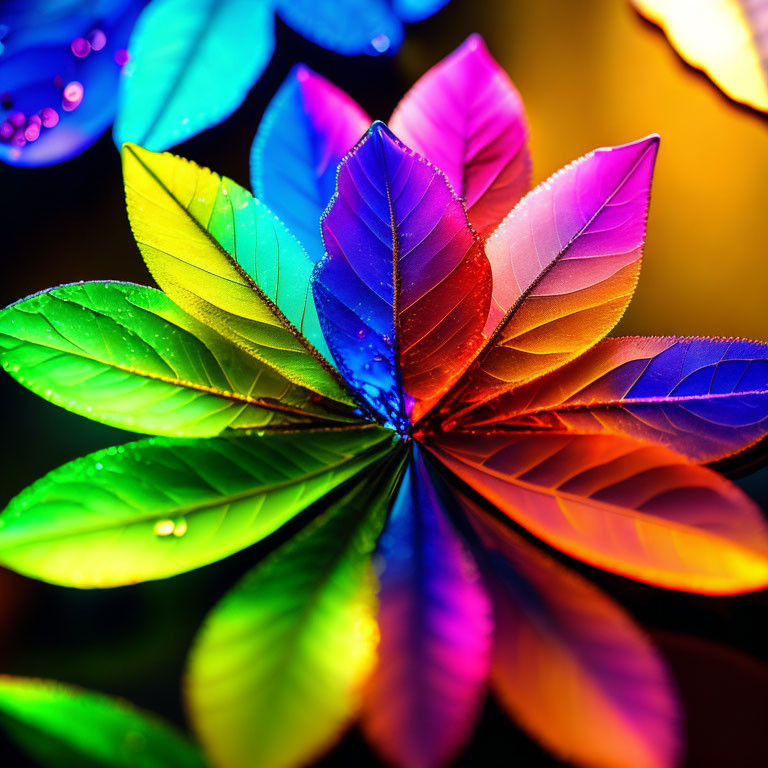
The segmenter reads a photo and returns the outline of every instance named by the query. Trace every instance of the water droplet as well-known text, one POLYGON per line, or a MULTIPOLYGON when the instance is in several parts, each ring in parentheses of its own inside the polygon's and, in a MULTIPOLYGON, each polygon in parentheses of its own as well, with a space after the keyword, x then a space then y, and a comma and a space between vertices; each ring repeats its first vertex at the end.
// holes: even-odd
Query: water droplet
POLYGON ((46 107, 41 110, 40 114, 43 126, 47 128, 51 128, 58 124, 59 120, 59 116, 56 110, 50 107, 46 107))
POLYGON ((83 37, 76 37, 72 41, 70 46, 73 54, 78 58, 85 58, 91 51, 91 43, 83 37))
POLYGON ((371 40, 371 44, 375 50, 379 53, 384 53, 390 48, 391 42, 388 36, 382 33, 375 35, 371 40))
POLYGON ((63 91, 62 108, 66 111, 72 111, 78 107, 82 101, 84 93, 83 85, 77 81, 72 81, 66 85, 63 91))
POLYGON ((164 519, 156 522, 154 526, 154 533, 158 536, 165 537, 174 533, 176 525, 173 520, 168 519, 164 519))
POLYGON ((98 51, 103 49, 106 44, 107 40, 105 33, 99 29, 94 29, 88 34, 88 38, 92 51, 98 51))

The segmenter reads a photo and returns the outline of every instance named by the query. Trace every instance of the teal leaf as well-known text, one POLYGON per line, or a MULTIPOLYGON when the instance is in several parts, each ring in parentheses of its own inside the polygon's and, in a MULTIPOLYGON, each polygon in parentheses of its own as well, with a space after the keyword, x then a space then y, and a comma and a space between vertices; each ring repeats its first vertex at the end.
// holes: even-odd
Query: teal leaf
POLYGON ((279 428, 331 421, 349 421, 352 417, 338 405, 294 384, 176 306, 168 297, 155 289, 124 283, 85 283, 59 287, 31 297, 0 311, 0 365, 22 384, 49 401, 77 413, 119 428, 159 435, 194 437, 214 436, 228 429, 279 428))
POLYGON ((297 514, 392 450, 394 435, 378 426, 294 434, 253 434, 197 440, 153 438, 101 451, 56 469, 12 499, 0 517, 0 563, 23 574, 65 586, 86 587, 111 587, 167 577, 217 561, 266 537, 297 514))
POLYGON ((204 768, 205 764, 198 748, 180 733, 154 716, 117 699, 60 683, 35 679, 0 676, 0 724, 21 747, 47 768, 160 768, 204 768))
POLYGON ((225 119, 239 106, 270 60, 274 47, 274 24, 272 4, 265 0, 153 0, 140 15, 129 42, 131 59, 124 69, 114 136, 118 148, 128 140, 154 150, 161 150, 174 145, 225 119))

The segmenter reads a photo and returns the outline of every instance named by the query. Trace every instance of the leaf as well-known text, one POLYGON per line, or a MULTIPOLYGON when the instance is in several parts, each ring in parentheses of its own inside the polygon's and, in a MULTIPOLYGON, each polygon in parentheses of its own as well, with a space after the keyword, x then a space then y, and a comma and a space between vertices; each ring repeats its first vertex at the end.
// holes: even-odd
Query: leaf
POLYGON ((46 166, 64 161, 82 152, 97 140, 113 121, 117 107, 117 90, 121 67, 116 60, 127 45, 131 30, 143 4, 142 0, 101 0, 97 4, 87 0, 7 0, 0 4, 0 28, 7 29, 0 43, 0 126, 0 160, 12 165, 28 167, 46 166), (79 57, 73 51, 73 41, 82 40, 79 57))
POLYGON ((493 270, 494 296, 485 330, 493 335, 461 382, 462 390, 455 395, 459 403, 483 402, 554 370, 587 350, 608 333, 619 320, 631 298, 639 273, 649 196, 650 182, 659 139, 653 136, 634 143, 607 149, 598 149, 558 172, 523 199, 488 240, 485 248, 493 270))
POLYGON ((395 52, 401 45, 403 34, 402 25, 387 0, 274 0, 275 7, 284 22, 309 40, 320 46, 344 55, 358 55, 363 54, 376 55, 386 52, 395 52))
POLYGON ((365 692, 362 724, 365 734, 390 765, 432 768, 448 763, 470 738, 483 702, 490 661, 492 626, 491 606, 472 557, 453 530, 419 452, 415 449, 397 496, 378 551, 381 588, 379 620, 381 639, 378 663, 365 692))
POLYGON ((676 694, 660 656, 630 617, 609 597, 582 578, 535 549, 507 527, 464 499, 469 517, 485 551, 496 622, 492 683, 500 703, 532 736, 567 763, 604 768, 671 768, 678 764, 681 742, 681 719, 676 694))
POLYGON ((274 49, 273 10, 269 0, 199 0, 191 4, 188 0, 152 0, 139 17, 129 42, 130 59, 121 82, 119 109, 114 131, 115 142, 119 149, 124 142, 133 142, 152 150, 163 150, 221 122, 237 109, 270 60, 274 49))
POLYGON ((443 170, 459 196, 464 198, 470 221, 482 236, 488 236, 530 187, 531 161, 527 143, 527 127, 522 100, 506 73, 491 56, 480 35, 474 34, 452 53, 421 77, 396 108, 389 123, 394 133, 407 145, 443 170))
POLYGON ((461 422, 465 425, 491 425, 495 428, 539 428, 601 433, 621 433, 662 444, 697 461, 708 462, 730 455, 754 443, 768 433, 768 344, 729 339, 654 337, 608 338, 564 367, 470 412, 461 422))
POLYGON ((186 314, 158 290, 125 283, 89 283, 64 286, 36 295, 0 311, 0 364, 25 387, 55 404, 112 426, 153 434, 192 437, 214 436, 227 429, 278 428, 293 425, 352 420, 350 415, 324 408, 320 397, 292 384, 203 324, 186 314))
POLYGON ((698 0, 694 3, 664 0, 632 0, 634 7, 644 16, 661 27, 680 56, 691 65, 702 70, 731 98, 763 111, 768 111, 768 83, 765 63, 768 52, 768 41, 764 34, 766 18, 765 4, 758 0, 698 0))
POLYGON ((299 435, 250 435, 194 441, 180 439, 154 438, 100 451, 56 469, 14 498, 0 516, 0 563, 21 573, 56 584, 80 587, 111 587, 172 576, 219 560, 270 535, 289 519, 392 450, 392 432, 375 427, 307 433, 299 435))
POLYGON ((441 172, 403 146, 382 123, 375 124, 339 168, 337 192, 321 223, 327 254, 314 276, 313 288, 325 336, 337 364, 349 386, 390 423, 407 428, 409 417, 416 421, 451 386, 482 341, 481 332, 490 299, 492 276, 482 248, 468 224, 464 210, 441 172))
POLYGON ((731 594, 760 589, 768 585, 768 528, 755 504, 727 479, 664 448, 616 435, 586 435, 539 432, 519 432, 502 434, 474 433, 442 435, 429 441, 429 447, 442 463, 516 522, 556 548, 596 566, 634 579, 669 588, 708 594, 731 594))
POLYGON ((179 732, 154 716, 117 699, 57 682, 26 678, 0 676, 0 723, 21 746, 47 768, 194 768, 204 768, 204 762, 197 748, 179 732))
POLYGON ((274 211, 303 244, 312 260, 316 262, 322 258, 324 249, 320 233, 319 221, 335 190, 337 166, 372 122, 357 103, 343 91, 304 65, 296 65, 269 105, 261 122, 251 151, 252 185, 256 196, 274 211))
POLYGON ((410 22, 416 22, 421 21, 431 16, 445 6, 450 0, 393 0, 393 7, 395 12, 403 21, 410 22))
POLYGON ((309 285, 313 265, 303 250, 275 218, 234 182, 174 155, 152 153, 128 144, 122 152, 128 211, 135 238, 154 278, 175 303, 232 341, 290 381, 341 403, 353 403, 338 375, 318 353, 326 350, 309 285))
POLYGON ((388 497, 399 475, 391 464, 377 477, 370 472, 333 507, 249 573, 209 614, 192 648, 186 683, 187 700, 194 725, 215 764, 232 768, 279 768, 308 763, 328 748, 348 725, 358 708, 362 684, 375 661, 377 640, 375 579, 369 561, 384 521, 388 497))

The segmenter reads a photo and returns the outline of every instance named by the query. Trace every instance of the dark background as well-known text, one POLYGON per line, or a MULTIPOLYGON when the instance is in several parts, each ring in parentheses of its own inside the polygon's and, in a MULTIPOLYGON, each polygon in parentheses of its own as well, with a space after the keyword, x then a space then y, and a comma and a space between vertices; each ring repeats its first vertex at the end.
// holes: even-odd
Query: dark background
MULTIPOLYGON (((623 0, 455 0, 431 20, 409 27, 406 43, 396 58, 344 58, 315 47, 278 22, 276 55, 242 107, 226 122, 172 150, 249 186, 248 158, 251 142, 266 104, 295 62, 302 60, 350 92, 374 118, 386 118, 402 94, 421 73, 477 30, 521 90, 530 117, 535 182, 596 146, 626 142, 656 130, 662 135, 643 274, 634 303, 619 327, 620 333, 730 335, 768 339, 768 254, 765 243, 768 196, 768 120, 726 100, 704 76, 681 63, 659 31, 639 18, 623 0)), ((291 531, 287 531, 228 560, 170 580, 105 591, 81 591, 44 585, 0 570, 0 672, 54 678, 121 696, 183 724, 179 685, 188 646, 202 617, 243 572, 291 531)), ((692 768, 752 768, 768 763, 768 661, 767 592, 726 599, 671 593, 606 574, 557 556, 607 590, 651 633, 671 666, 687 713, 688 765, 692 768)), ((109 134, 83 155, 57 167, 29 170, 0 166, 1 305, 56 284, 91 278, 150 282, 131 235, 125 213, 119 158, 109 134)), ((135 437, 70 414, 42 401, 4 376, 0 380, 1 451, 0 506, 29 483, 67 460, 135 437)), ((459 764, 469 766, 559 766, 523 734, 489 700, 481 725, 459 764)), ((324 766, 379 765, 354 731, 320 764, 324 766)), ((741 486, 768 510, 768 469, 737 469, 741 486)), ((0 737, 2 765, 27 765, 0 737)))

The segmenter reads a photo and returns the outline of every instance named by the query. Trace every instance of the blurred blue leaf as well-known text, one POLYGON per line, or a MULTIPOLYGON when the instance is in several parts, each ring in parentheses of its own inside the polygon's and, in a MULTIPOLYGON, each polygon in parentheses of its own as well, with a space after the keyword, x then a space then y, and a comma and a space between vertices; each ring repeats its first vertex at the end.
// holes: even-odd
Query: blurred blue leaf
POLYGON ((402 24, 388 0, 274 0, 276 9, 283 20, 299 33, 316 44, 341 54, 350 55, 368 54, 373 55, 396 51, 401 44, 403 35, 402 24))
POLYGON ((335 190, 337 166, 370 125, 370 119, 349 96, 324 78, 303 65, 298 65, 289 75, 271 102, 260 125, 253 145, 251 157, 252 186, 256 197, 274 211, 300 241, 313 261, 319 261, 324 252, 319 221, 335 190))
POLYGON ((121 87, 119 113, 114 132, 116 145, 129 141, 155 151, 163 150, 225 119, 238 107, 271 58, 274 47, 272 7, 268 0, 204 0, 191 4, 186 0, 154 0, 140 16, 130 40, 131 61, 126 67, 121 87))
POLYGON ((116 109, 118 80, 130 33, 145 0, 45 0, 34 2, 27 0, 11 0, 0 7, 0 78, 0 160, 18 166, 41 166, 60 162, 80 153, 98 139, 113 121, 116 109))

